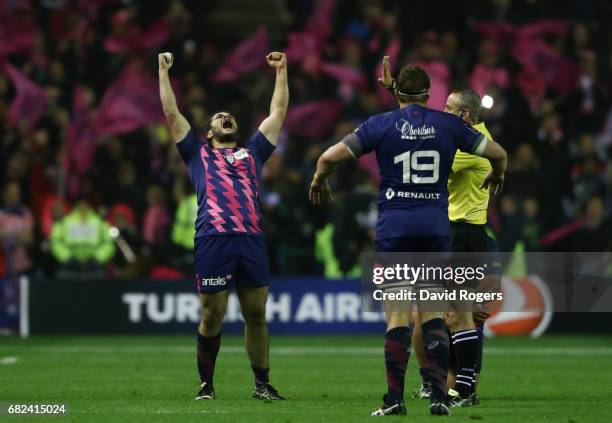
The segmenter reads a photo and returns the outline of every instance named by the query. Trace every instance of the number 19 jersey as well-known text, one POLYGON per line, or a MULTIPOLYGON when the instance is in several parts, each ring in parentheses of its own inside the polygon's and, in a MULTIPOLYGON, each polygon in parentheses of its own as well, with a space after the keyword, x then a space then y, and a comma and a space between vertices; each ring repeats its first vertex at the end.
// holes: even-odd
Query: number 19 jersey
POLYGON ((413 104, 403 108, 370 117, 355 130, 356 139, 345 143, 355 157, 375 151, 381 176, 380 188, 378 198, 379 213, 376 232, 376 240, 381 240, 401 237, 450 236, 450 226, 448 216, 448 194, 447 185, 455 154, 457 150, 473 154, 482 155, 487 140, 482 134, 454 115, 413 104))

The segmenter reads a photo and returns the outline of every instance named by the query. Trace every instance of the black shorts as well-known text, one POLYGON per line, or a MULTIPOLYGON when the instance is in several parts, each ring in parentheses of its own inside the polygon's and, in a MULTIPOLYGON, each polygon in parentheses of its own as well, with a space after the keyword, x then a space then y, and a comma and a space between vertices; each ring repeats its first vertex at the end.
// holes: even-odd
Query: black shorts
POLYGON ((453 252, 484 252, 488 251, 488 236, 485 229, 485 225, 472 224, 463 222, 451 222, 452 244, 452 248, 453 252))
POLYGON ((485 269, 484 273, 488 275, 493 274, 497 275, 501 274, 501 265, 496 242, 493 238, 488 235, 484 225, 465 223, 467 222, 451 222, 452 244, 453 253, 462 253, 452 259, 456 266, 480 267, 484 265, 485 269), (478 253, 473 255, 469 253, 478 253))

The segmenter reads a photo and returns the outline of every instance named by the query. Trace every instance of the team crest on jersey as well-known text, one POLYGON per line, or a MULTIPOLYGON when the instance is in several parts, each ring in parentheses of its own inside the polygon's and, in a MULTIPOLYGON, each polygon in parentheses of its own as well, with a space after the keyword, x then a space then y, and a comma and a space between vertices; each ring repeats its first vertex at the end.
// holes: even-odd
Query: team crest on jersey
POLYGON ((248 152, 246 149, 242 148, 241 149, 235 152, 229 153, 225 155, 225 159, 231 164, 233 164, 236 160, 240 160, 248 157, 248 152))
POLYGON ((245 158, 248 157, 248 152, 246 149, 242 148, 241 149, 234 153, 234 156, 235 160, 240 160, 245 158))

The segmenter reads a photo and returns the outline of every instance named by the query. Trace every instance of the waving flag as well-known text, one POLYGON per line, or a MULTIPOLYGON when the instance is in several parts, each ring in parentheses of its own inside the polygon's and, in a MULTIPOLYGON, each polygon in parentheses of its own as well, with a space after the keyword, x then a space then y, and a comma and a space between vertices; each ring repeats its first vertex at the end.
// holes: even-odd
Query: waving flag
POLYGON ((314 10, 305 28, 307 32, 313 35, 317 40, 320 46, 331 36, 333 29, 332 17, 334 9, 334 0, 317 0, 315 4, 314 10))
POLYGON ((326 136, 328 132, 342 111, 343 103, 338 100, 321 100, 301 104, 289 107, 285 121, 285 126, 289 132, 301 136, 314 139, 319 140, 326 136))
POLYGON ((357 88, 363 88, 368 84, 364 75, 359 69, 353 68, 349 66, 338 63, 322 62, 319 66, 320 71, 337 79, 341 84, 348 84, 357 88))
MULTIPOLYGON (((399 53, 401 48, 401 42, 400 37, 396 35, 391 40, 384 54, 385 56, 389 56, 389 63, 393 75, 393 68, 397 65, 399 53)), ((388 109, 393 108, 396 104, 395 97, 386 89, 380 86, 380 84, 376 83, 378 100, 381 106, 388 109)), ((382 60, 376 67, 374 76, 376 81, 382 74, 383 70, 382 60)))
POLYGON ((288 42, 286 50, 285 50, 288 62, 291 64, 297 62, 305 60, 308 56, 314 55, 318 56, 319 54, 317 46, 317 40, 314 35, 307 32, 293 32, 288 35, 288 42))
POLYGON ((135 62, 128 65, 116 82, 109 87, 103 97, 98 109, 95 124, 98 133, 102 136, 126 133, 155 122, 162 122, 164 118, 158 92, 158 84, 151 76, 143 72, 135 62))
POLYGON ((578 68, 571 60, 563 56, 546 43, 539 33, 534 32, 534 28, 526 28, 524 32, 520 32, 511 51, 514 58, 527 69, 539 72, 548 86, 563 95, 567 94, 574 89, 578 76, 578 68))
POLYGON ((269 44, 267 30, 262 27, 252 36, 245 40, 234 49, 227 57, 221 66, 210 79, 215 82, 231 82, 237 80, 240 76, 249 72, 266 63, 265 57, 269 50, 269 44))
MULTIPOLYGON (((539 72, 546 85, 561 94, 566 94, 574 89, 578 74, 577 66, 570 60, 551 47, 544 39, 545 35, 564 36, 569 30, 571 24, 567 21, 556 19, 548 19, 517 27, 507 23, 491 22, 479 22, 475 24, 476 29, 484 35, 487 39, 497 43, 505 43, 511 46, 511 56, 524 67, 522 73, 531 75, 539 72)), ((530 96, 530 92, 523 90, 524 96, 530 96)))
POLYGON ((119 36, 109 36, 105 41, 104 46, 107 51, 111 53, 121 53, 136 54, 140 52, 156 49, 164 43, 168 38, 170 30, 167 20, 163 18, 152 24, 144 31, 134 25, 129 29, 127 33, 119 36))
POLYGON ((446 104, 446 100, 449 92, 450 75, 450 71, 446 63, 439 61, 434 62, 420 62, 415 64, 420 66, 426 71, 430 78, 431 87, 430 90, 430 97, 428 103, 428 107, 438 110, 444 110, 446 104))
POLYGON ((48 101, 43 89, 28 78, 16 68, 8 63, 3 63, 2 68, 12 82, 15 88, 16 94, 10 106, 8 115, 13 125, 19 125, 23 120, 27 122, 30 129, 34 127, 43 115, 46 109, 48 101))
POLYGON ((510 81, 510 77, 508 71, 502 68, 494 68, 480 64, 476 64, 470 77, 470 85, 480 96, 484 95, 489 87, 494 85, 503 88, 507 88, 510 81))

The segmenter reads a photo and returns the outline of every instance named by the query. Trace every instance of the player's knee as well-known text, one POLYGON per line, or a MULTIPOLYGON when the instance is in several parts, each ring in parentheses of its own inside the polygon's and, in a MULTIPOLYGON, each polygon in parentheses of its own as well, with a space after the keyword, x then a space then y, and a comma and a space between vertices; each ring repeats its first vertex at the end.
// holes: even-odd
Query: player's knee
POLYGON ((444 312, 440 311, 430 311, 426 312, 420 312, 420 317, 422 325, 423 324, 431 320, 436 319, 444 319, 444 312))
POLYGON ((266 317, 265 306, 261 307, 256 307, 245 309, 242 314, 246 324, 251 325, 257 325, 261 326, 266 324, 266 317))
POLYGON ((393 311, 395 312, 387 312, 386 316, 387 318, 387 331, 388 331, 397 327, 408 327, 410 322, 410 312, 399 312, 393 311))
POLYGON ((459 313, 453 312, 448 312, 444 314, 444 319, 447 326, 450 331, 453 332, 456 330, 457 322, 457 314, 459 313))
POLYGON ((474 323, 473 318, 471 312, 459 312, 455 313, 455 317, 451 325, 447 324, 451 332, 457 332, 455 331, 474 329, 474 323))
POLYGON ((224 311, 221 307, 207 306, 202 309, 201 328, 206 332, 211 332, 215 333, 220 331, 222 324, 224 316, 224 311))

